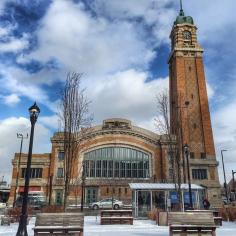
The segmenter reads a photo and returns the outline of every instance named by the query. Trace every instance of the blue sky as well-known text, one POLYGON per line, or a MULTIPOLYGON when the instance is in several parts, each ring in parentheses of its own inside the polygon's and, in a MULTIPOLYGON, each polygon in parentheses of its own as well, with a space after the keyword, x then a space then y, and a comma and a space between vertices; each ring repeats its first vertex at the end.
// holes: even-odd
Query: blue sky
MULTIPOLYGON (((168 69, 167 60, 170 50, 169 34, 175 19, 179 11, 179 0, 86 0, 0 0, 0 7, 0 151, 0 157, 1 163, 0 174, 8 178, 11 168, 11 160, 15 152, 19 151, 19 141, 16 137, 17 132, 25 133, 29 132, 28 108, 35 100, 40 105, 41 111, 36 130, 34 152, 50 152, 50 135, 60 127, 56 114, 58 109, 58 94, 68 72, 74 71, 83 73, 82 86, 86 88, 88 98, 92 101, 90 109, 94 116, 94 124, 101 123, 103 119, 113 117, 121 117, 131 119, 133 123, 148 129, 154 130, 155 104, 155 96, 159 92, 168 87, 168 69)), ((220 149, 229 149, 225 154, 225 159, 228 181, 230 178, 232 169, 236 170, 236 93, 236 69, 235 62, 236 50, 234 45, 236 41, 236 18, 234 10, 235 0, 222 1, 218 0, 187 0, 183 1, 185 14, 193 17, 198 29, 198 40, 205 51, 204 56, 206 77, 217 156, 219 160, 220 149)), ((28 142, 25 142, 24 151, 27 152, 28 142)), ((220 162, 219 173, 222 179, 222 170, 220 162)))

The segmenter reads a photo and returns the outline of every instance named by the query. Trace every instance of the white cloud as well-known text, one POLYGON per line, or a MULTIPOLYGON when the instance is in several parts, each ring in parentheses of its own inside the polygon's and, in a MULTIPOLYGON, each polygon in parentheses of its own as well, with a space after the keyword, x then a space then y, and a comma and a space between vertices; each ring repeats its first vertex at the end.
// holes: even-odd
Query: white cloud
POLYGON ((220 108, 214 112, 213 111, 212 118, 213 128, 215 140, 216 153, 218 157, 218 159, 220 163, 220 169, 219 173, 221 177, 221 180, 223 180, 222 171, 222 165, 220 153, 220 150, 225 149, 229 150, 228 151, 224 153, 224 156, 225 166, 228 182, 231 178, 232 174, 231 175, 231 170, 236 170, 236 159, 235 161, 236 151, 235 149, 236 145, 236 118, 235 120, 236 114, 236 101, 232 101, 231 103, 227 104, 225 104, 225 106, 220 108))
POLYGON ((136 123, 137 122, 133 122, 133 125, 144 128, 153 132, 158 133, 156 128, 155 123, 156 121, 155 120, 156 116, 153 117, 152 117, 149 119, 140 121, 136 123))
POLYGON ((52 58, 56 58, 62 66, 68 70, 74 70, 84 73, 90 77, 95 77, 120 70, 124 70, 131 67, 135 67, 146 68, 148 63, 152 60, 155 54, 147 39, 144 40, 144 29, 129 21, 110 21, 102 17, 95 18, 85 10, 82 4, 76 4, 71 1, 58 0, 53 2, 41 22, 41 27, 37 33, 39 45, 38 49, 29 56, 32 58, 46 62, 52 58))
MULTIPOLYGON (((20 140, 16 136, 17 133, 21 133, 25 135, 30 133, 30 120, 23 117, 16 118, 18 117, 10 117, 0 121, 0 161, 1 163, 0 176, 4 176, 9 181, 11 178, 10 173, 11 175, 12 166, 11 161, 14 157, 14 152, 19 152, 20 144, 20 140)), ((42 125, 36 122, 35 131, 34 144, 33 149, 33 153, 39 153, 50 152, 50 136, 51 134, 49 130, 42 125)), ((25 139, 22 151, 26 153, 28 152, 28 146, 29 140, 25 139)))
MULTIPOLYGON (((0 87, 1 89, 15 95, 9 97, 5 97, 5 102, 9 104, 11 102, 15 102, 20 101, 15 97, 17 96, 19 100, 21 96, 26 97, 33 101, 37 101, 47 106, 52 112, 57 112, 58 101, 51 101, 51 99, 47 92, 43 89, 42 85, 44 84, 51 85, 55 78, 58 78, 59 71, 55 71, 54 74, 46 69, 42 70, 38 73, 32 74, 22 69, 13 66, 11 67, 7 67, 0 65, 2 79, 1 77, 0 82, 0 87), (50 75, 55 77, 51 78, 50 82, 50 75), (48 82, 44 82, 47 78, 48 82)), ((55 96, 60 91, 54 90, 55 96)))
POLYGON ((0 37, 3 37, 8 35, 9 33, 9 28, 5 27, 0 27, 0 37))
POLYGON ((59 117, 57 115, 54 115, 50 116, 44 116, 42 117, 41 115, 40 120, 39 122, 45 126, 51 128, 53 128, 55 130, 61 130, 61 123, 59 117))
POLYGON ((4 11, 4 8, 7 1, 10 1, 8 0, 1 0, 0 3, 0 13, 1 15, 4 11))
POLYGON ((108 1, 104 0, 95 0, 92 4, 93 9, 98 13, 102 15, 106 15, 108 17, 113 19, 128 20, 133 17, 142 18, 147 25, 152 27, 152 32, 155 37, 155 41, 153 41, 153 46, 158 46, 162 43, 169 43, 169 36, 174 19, 177 13, 175 9, 168 7, 172 4, 176 4, 174 0, 162 0, 164 1, 154 0, 150 1, 142 0, 137 1, 135 0, 125 0, 121 5, 119 0, 108 1))
MULTIPOLYGON (((26 34, 22 34, 24 35, 20 38, 10 37, 8 37, 6 42, 1 42, 0 45, 0 52, 4 52, 3 53, 7 52, 11 52, 15 53, 23 50, 24 49, 28 48, 29 44, 28 39, 29 41, 29 36, 26 34)), ((4 33, 3 31, 2 33, 4 33)), ((7 33, 6 31, 5 33, 7 33)))
POLYGON ((10 94, 12 95, 5 96, 4 99, 5 104, 12 106, 13 106, 20 102, 20 99, 17 94, 10 94))
POLYGON ((206 83, 208 98, 209 99, 211 99, 214 95, 214 90, 210 84, 208 83, 206 83))
MULTIPOLYGON (((19 79, 19 77, 15 76, 13 71, 10 71, 13 73, 9 74, 5 74, 6 77, 3 78, 5 79, 1 79, 5 81, 4 88, 14 93, 17 93, 27 97, 33 100, 38 100, 42 101, 43 100, 47 100, 47 96, 45 91, 44 91, 38 86, 33 83, 28 83, 19 79)), ((21 71, 24 72, 22 73, 27 75, 27 72, 21 71)), ((20 76, 20 78, 21 78, 23 79, 24 78, 20 76)), ((20 70, 16 70, 19 71, 20 73, 20 70)))
POLYGON ((118 72, 115 74, 105 77, 103 81, 94 84, 93 88, 89 88, 88 92, 92 97, 92 104, 91 109, 94 113, 96 121, 100 122, 104 119, 110 117, 120 117, 130 119, 137 123, 141 123, 146 124, 146 120, 150 120, 150 117, 154 117, 156 112, 155 95, 159 92, 163 90, 168 87, 168 78, 154 80, 149 82, 145 81, 148 79, 148 73, 144 72, 140 72, 135 70, 128 70, 126 71, 118 72))
POLYGON ((230 34, 234 34, 235 36, 235 31, 228 30, 235 24, 235 12, 234 10, 235 0, 227 0, 227 3, 220 0, 214 0, 214 4, 210 1, 200 0, 196 1, 194 0, 184 1, 184 7, 186 15, 191 15, 194 19, 196 24, 199 28, 199 33, 201 40, 205 40, 210 41, 212 45, 219 42, 222 42, 222 39, 225 38, 225 33, 230 34))

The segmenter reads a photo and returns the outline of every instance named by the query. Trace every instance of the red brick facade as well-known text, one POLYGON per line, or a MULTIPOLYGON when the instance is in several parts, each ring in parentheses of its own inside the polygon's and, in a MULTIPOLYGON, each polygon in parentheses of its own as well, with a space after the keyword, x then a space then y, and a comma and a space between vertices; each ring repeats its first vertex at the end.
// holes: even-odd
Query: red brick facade
MULTIPOLYGON (((141 151, 148 154, 150 158, 149 167, 150 175, 147 177, 139 179, 135 178, 86 178, 85 185, 86 187, 85 196, 89 190, 96 190, 96 199, 99 200, 113 195, 115 198, 123 200, 124 202, 131 203, 131 191, 127 183, 136 182, 171 182, 169 175, 169 163, 167 157, 167 144, 164 136, 159 136, 156 134, 147 130, 131 125, 130 121, 119 119, 109 119, 107 122, 116 124, 116 127, 106 127, 106 120, 103 125, 92 127, 82 142, 78 159, 74 166, 75 175, 79 175, 74 177, 79 179, 77 183, 71 185, 69 200, 70 203, 80 202, 81 194, 81 170, 82 162, 85 153, 92 150, 96 150, 102 147, 126 147, 141 151), (123 127, 119 126, 119 122, 126 123, 128 127, 123 127)), ((42 191, 44 191, 47 199, 51 198, 52 204, 56 203, 61 192, 63 195, 64 183, 63 178, 58 178, 57 173, 58 168, 64 168, 63 162, 58 160, 58 153, 63 150, 63 133, 55 133, 51 139, 52 145, 52 149, 51 154, 34 154, 32 158, 32 169, 36 166, 43 167, 42 178, 38 179, 32 179, 30 182, 30 186, 40 186, 42 191)), ((12 185, 10 198, 10 202, 13 201, 17 173, 16 164, 20 154, 16 154, 13 162, 12 185)), ((26 165, 26 153, 22 157, 20 172, 26 165)), ((24 184, 24 179, 20 176, 18 191, 24 184)))

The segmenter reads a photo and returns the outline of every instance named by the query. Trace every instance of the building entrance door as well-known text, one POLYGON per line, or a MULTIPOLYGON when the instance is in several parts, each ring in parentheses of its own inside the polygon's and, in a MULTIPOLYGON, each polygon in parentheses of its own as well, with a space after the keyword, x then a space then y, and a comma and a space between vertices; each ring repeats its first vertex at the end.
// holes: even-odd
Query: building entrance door
POLYGON ((55 201, 56 205, 62 205, 63 191, 64 190, 56 190, 55 193, 55 201))
POLYGON ((97 197, 98 189, 94 187, 87 187, 85 190, 85 194, 86 204, 93 203, 91 202, 95 202, 97 201, 97 197))
POLYGON ((147 217, 148 213, 151 209, 151 191, 137 191, 137 195, 138 211, 138 217, 147 217))

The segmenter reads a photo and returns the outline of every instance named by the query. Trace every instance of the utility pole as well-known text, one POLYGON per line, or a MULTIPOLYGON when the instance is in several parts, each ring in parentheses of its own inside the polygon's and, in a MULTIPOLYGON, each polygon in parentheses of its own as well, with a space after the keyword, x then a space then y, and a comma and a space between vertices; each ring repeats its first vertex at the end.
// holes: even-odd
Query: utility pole
POLYGON ((225 196, 226 194, 227 204, 229 200, 228 197, 227 185, 225 172, 224 161, 223 152, 228 151, 224 149, 222 150, 221 150, 222 164, 223 168, 224 180, 225 196))
POLYGON ((13 207, 15 207, 15 204, 17 192, 18 187, 19 175, 21 160, 22 150, 23 140, 28 138, 28 132, 25 137, 23 134, 19 133, 17 133, 17 138, 21 139, 20 146, 20 151, 18 160, 17 165, 17 170, 16 183, 13 202, 13 207))
POLYGON ((233 171, 232 169, 232 175, 233 185, 234 199, 235 200, 236 200, 235 197, 236 197, 235 188, 235 181, 234 174, 236 174, 236 171, 233 171))

